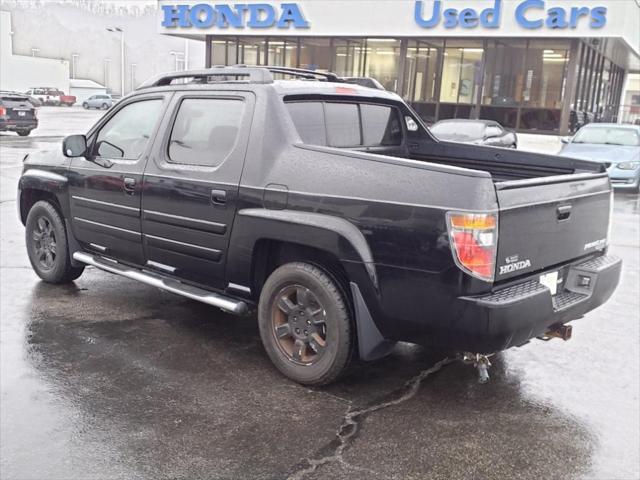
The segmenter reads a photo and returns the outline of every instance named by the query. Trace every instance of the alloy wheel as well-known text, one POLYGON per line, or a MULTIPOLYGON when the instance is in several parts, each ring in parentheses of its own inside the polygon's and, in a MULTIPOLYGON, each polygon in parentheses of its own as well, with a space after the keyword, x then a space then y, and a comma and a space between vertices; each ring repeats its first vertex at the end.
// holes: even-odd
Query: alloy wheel
POLYGON ((276 296, 271 315, 273 333, 279 348, 292 362, 302 365, 311 365, 317 362, 326 350, 327 342, 326 310, 313 292, 309 289, 300 285, 290 285, 281 289, 276 296))

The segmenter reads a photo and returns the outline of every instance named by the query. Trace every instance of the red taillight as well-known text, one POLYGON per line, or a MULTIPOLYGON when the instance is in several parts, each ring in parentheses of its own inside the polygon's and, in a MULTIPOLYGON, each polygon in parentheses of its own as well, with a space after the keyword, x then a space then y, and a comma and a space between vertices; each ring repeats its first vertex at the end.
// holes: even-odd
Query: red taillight
POLYGON ((0 116, 4 116, 6 115, 6 111, 5 107, 0 106, 0 116))
POLYGON ((447 212, 447 224, 452 251, 457 265, 464 271, 471 275, 486 281, 493 281, 494 277, 498 230, 497 225, 497 214, 489 213, 473 213, 447 212))

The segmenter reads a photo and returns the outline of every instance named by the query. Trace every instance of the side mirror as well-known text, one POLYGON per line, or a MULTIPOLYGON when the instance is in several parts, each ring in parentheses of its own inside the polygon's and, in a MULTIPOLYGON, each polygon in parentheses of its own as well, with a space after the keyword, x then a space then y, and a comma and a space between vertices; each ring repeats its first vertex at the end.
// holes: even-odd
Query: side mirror
POLYGON ((63 141, 63 154, 67 157, 73 158, 85 156, 87 152, 87 140, 85 135, 72 135, 67 137, 63 141))
POLYGON ((565 144, 569 144, 571 140, 571 137, 570 137, 564 136, 566 137, 561 137, 561 143, 565 144))

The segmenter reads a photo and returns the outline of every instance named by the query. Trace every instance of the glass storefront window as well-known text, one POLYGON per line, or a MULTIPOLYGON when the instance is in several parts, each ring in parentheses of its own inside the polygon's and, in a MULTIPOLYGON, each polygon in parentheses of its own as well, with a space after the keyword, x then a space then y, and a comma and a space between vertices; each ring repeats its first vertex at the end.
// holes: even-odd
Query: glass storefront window
POLYGON ((399 72, 398 68, 400 56, 400 41, 392 39, 367 39, 366 46, 366 60, 364 76, 371 77, 377 80, 383 85, 385 89, 392 91, 397 91, 399 72))
POLYGON ((435 102, 437 99, 437 82, 439 75, 439 65, 442 54, 442 42, 413 41, 409 41, 407 51, 405 63, 403 98, 410 102, 435 102))
POLYGON ((270 38, 268 42, 268 59, 267 64, 276 66, 291 67, 297 67, 297 58, 298 44, 297 39, 280 38, 270 38))
POLYGON ((518 105, 522 96, 524 80, 524 68, 526 49, 527 45, 526 40, 509 40, 502 39, 494 41, 490 41, 487 48, 484 80, 482 98, 482 104, 499 107, 513 106, 518 105))
POLYGON ((481 41, 451 40, 446 42, 444 56, 441 83, 440 102, 473 104, 476 99, 476 93, 481 82, 482 59, 484 51, 483 45, 481 41))
POLYGON ((334 43, 335 59, 334 57, 333 71, 340 76, 350 77, 361 76, 364 69, 365 51, 365 40, 347 40, 335 39, 334 43))
POLYGON ((300 68, 312 70, 330 71, 332 67, 333 50, 329 39, 321 38, 302 38, 300 48, 300 68))
POLYGON ((564 95, 566 76, 566 70, 569 59, 569 41, 530 40, 526 53, 522 102, 523 106, 557 109, 561 108, 564 95))

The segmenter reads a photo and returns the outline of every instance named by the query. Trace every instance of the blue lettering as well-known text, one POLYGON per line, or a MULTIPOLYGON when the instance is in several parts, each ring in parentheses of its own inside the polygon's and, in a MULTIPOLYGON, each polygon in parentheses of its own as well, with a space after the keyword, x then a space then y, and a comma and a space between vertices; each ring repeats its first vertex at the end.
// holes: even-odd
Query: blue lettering
POLYGON ((525 15, 527 10, 535 8, 536 9, 544 9, 545 5, 543 0, 526 0, 517 7, 515 14, 517 22, 524 28, 529 29, 536 29, 542 27, 544 23, 543 20, 528 20, 525 15))
POLYGON ((268 28, 273 26, 275 22, 275 12, 272 6, 268 4, 249 4, 248 6, 250 13, 250 18, 247 25, 251 28, 268 28))
POLYGON ((590 12, 590 9, 586 7, 579 8, 574 6, 571 10, 571 16, 569 24, 569 28, 575 29, 579 22, 580 17, 585 16, 589 16, 590 12))
POLYGON ((459 15, 459 23, 462 28, 473 28, 477 26, 479 22, 479 18, 477 13, 474 9, 468 8, 461 11, 459 15))
POLYGON ((482 26, 486 28, 499 28, 500 24, 501 10, 501 0, 496 0, 493 8, 488 8, 482 11, 480 15, 480 21, 482 26))
POLYGON ((423 0, 417 0, 415 4, 415 8, 414 13, 415 20, 418 25, 423 28, 432 28, 438 25, 440 18, 441 0, 434 0, 434 6, 432 16, 429 20, 425 20, 422 15, 423 9, 423 0))
POLYGON ((294 28, 309 28, 310 24, 304 17, 301 12, 298 5, 293 3, 287 3, 280 5, 283 11, 281 16, 277 23, 277 28, 289 28, 292 24, 294 28))
POLYGON ((591 10, 591 21, 590 26, 593 28, 603 28, 606 24, 606 18, 607 8, 602 6, 603 7, 596 7, 591 10))
POLYGON ((174 28, 175 27, 190 27, 191 25, 188 18, 189 9, 189 5, 181 5, 173 6, 167 5, 162 7, 164 15, 163 22, 160 24, 164 27, 174 28))
POLYGON ((457 15, 458 13, 456 9, 446 9, 443 13, 444 21, 443 26, 448 29, 450 29, 456 27, 458 23, 457 19, 457 15))
POLYGON ((235 6, 235 11, 228 5, 216 5, 216 26, 219 28, 226 28, 230 26, 237 28, 244 28, 244 12, 249 8, 243 4, 239 4, 235 6))
POLYGON ((566 13, 564 9, 559 7, 551 8, 547 11, 546 27, 553 29, 565 29, 568 25, 565 18, 566 13))
POLYGON ((190 12, 190 16, 191 24, 197 28, 208 28, 214 25, 214 17, 215 12, 212 6, 207 4, 197 4, 192 7, 190 12))

